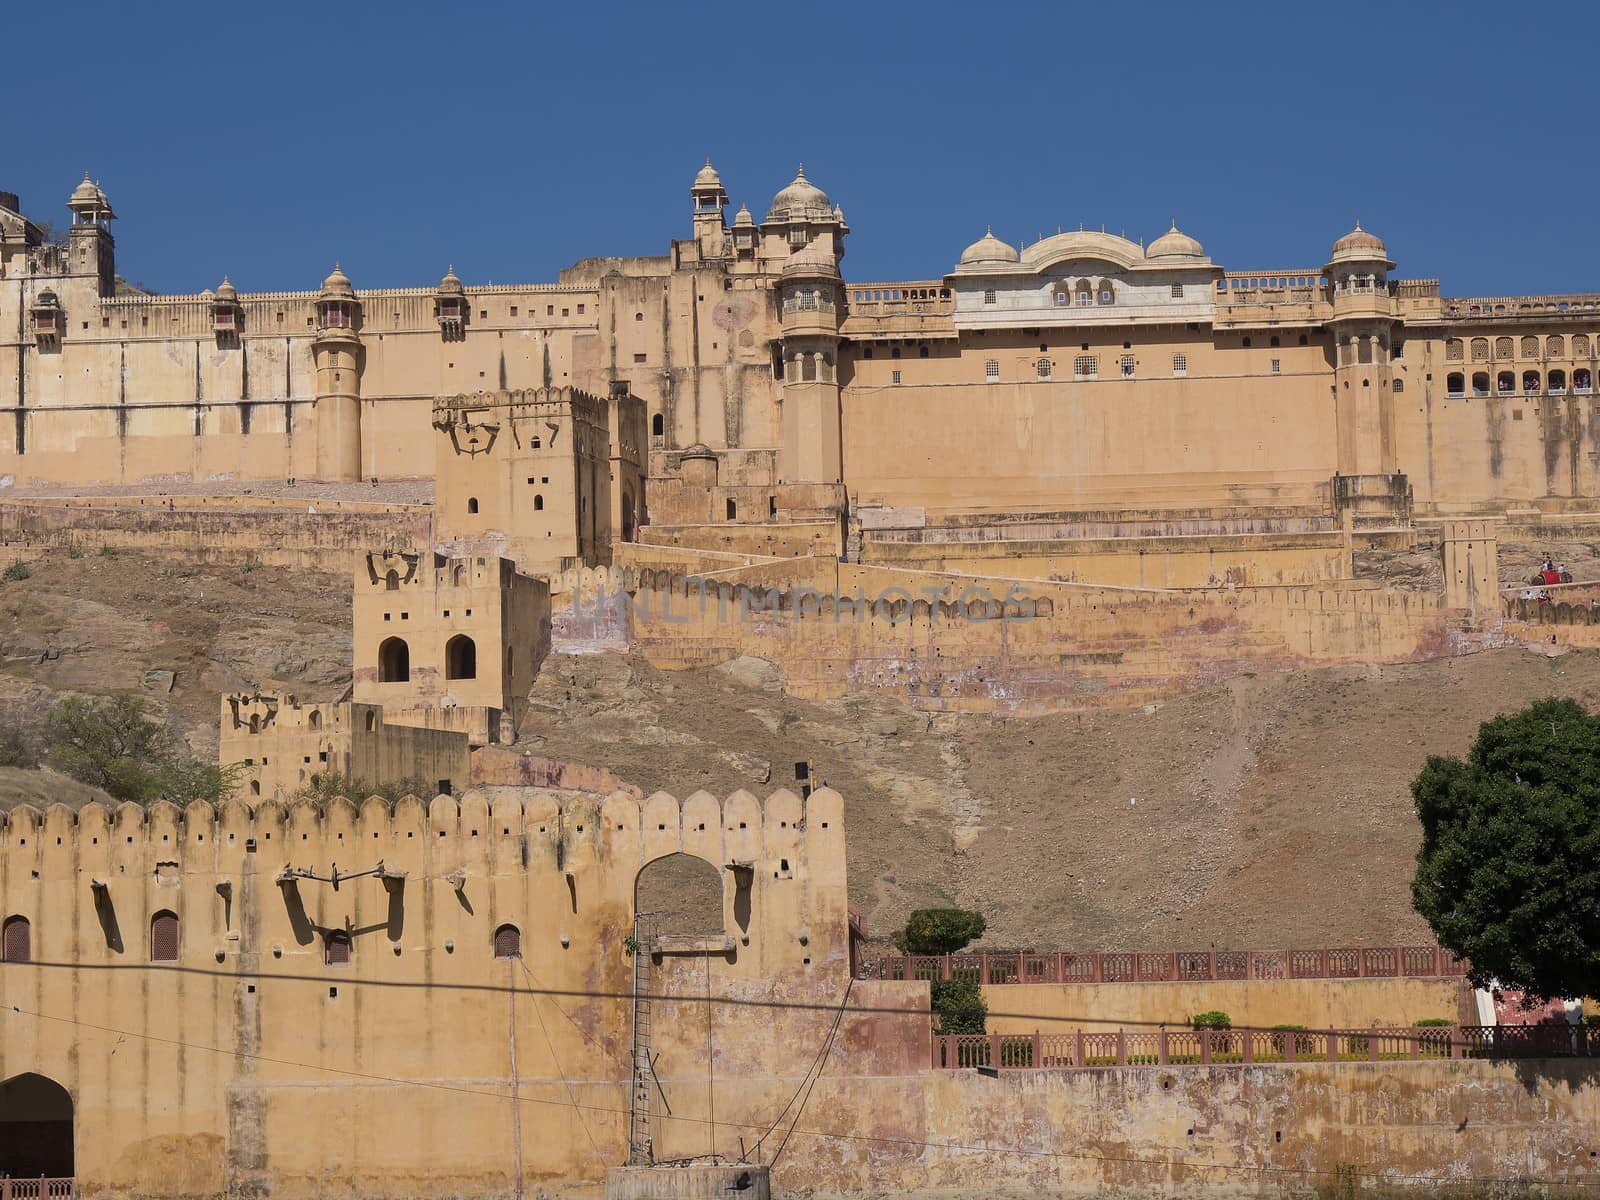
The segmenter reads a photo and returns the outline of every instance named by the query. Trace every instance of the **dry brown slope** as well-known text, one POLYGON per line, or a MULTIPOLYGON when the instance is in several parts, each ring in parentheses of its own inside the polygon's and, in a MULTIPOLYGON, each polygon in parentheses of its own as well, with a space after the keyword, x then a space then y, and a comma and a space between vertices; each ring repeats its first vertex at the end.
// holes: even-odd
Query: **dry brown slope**
POLYGON ((848 800, 852 893, 881 932, 918 904, 952 902, 979 907, 990 917, 991 944, 1134 948, 1397 943, 1427 940, 1427 930, 1409 908, 1408 883, 1418 835, 1407 787, 1429 753, 1463 753, 1483 719, 1553 693, 1600 701, 1600 655, 1576 653, 1557 658, 1513 650, 1416 666, 1356 668, 1244 678, 1153 709, 1006 721, 919 715, 878 700, 811 704, 784 697, 753 670, 754 686, 719 670, 665 674, 619 656, 553 657, 533 693, 539 708, 527 744, 547 754, 601 763, 648 789, 725 793, 743 785, 759 794, 793 778, 793 762, 806 758, 848 800))

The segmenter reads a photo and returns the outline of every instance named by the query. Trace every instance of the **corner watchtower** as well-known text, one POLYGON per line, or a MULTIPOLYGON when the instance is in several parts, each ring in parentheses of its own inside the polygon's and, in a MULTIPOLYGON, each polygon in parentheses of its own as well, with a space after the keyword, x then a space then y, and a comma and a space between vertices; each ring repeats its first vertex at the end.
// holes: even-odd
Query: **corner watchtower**
POLYGON ((87 171, 83 180, 71 194, 67 205, 72 214, 69 232, 69 275, 94 278, 98 296, 109 297, 115 293, 114 239, 109 228, 116 215, 99 183, 92 182, 87 171))
POLYGON ((360 373, 363 353, 359 333, 362 308, 348 276, 337 265, 324 281, 316 302, 316 334, 312 346, 315 365, 315 418, 318 478, 325 480, 353 481, 362 478, 360 373))

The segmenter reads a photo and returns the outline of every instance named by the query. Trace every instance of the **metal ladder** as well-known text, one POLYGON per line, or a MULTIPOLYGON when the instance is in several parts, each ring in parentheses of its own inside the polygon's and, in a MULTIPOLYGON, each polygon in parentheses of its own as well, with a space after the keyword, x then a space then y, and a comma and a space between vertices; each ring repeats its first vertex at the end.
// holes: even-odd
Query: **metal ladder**
POLYGON ((630 1099, 629 1150, 628 1166, 649 1165, 654 1161, 650 1117, 653 1070, 651 1063, 651 1009, 652 965, 651 950, 655 941, 656 919, 654 914, 639 914, 634 920, 633 985, 632 1089, 630 1099))

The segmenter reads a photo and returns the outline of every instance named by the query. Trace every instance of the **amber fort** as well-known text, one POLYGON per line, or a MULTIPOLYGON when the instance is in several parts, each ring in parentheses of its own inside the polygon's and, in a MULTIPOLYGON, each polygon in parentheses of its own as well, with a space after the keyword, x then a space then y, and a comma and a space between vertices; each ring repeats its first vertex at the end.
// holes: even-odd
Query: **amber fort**
POLYGON ((216 689, 217 754, 231 791, 219 804, 17 803, 0 820, 0 1200, 601 1196, 1084 1194, 1289 1195, 1366 1168, 1422 1190, 1512 1176, 1594 1185, 1594 1031, 1507 1035, 1482 1018, 1461 964, 1436 946, 874 957, 845 869, 852 800, 807 771, 713 796, 693 780, 660 792, 529 747, 530 690, 561 664, 616 652, 665 672, 769 663, 786 696, 820 703, 867 693, 931 721, 1146 709, 1217 682, 1302 668, 1423 663, 1520 645, 1546 652, 1600 645, 1600 583, 1555 584, 1536 601, 1499 559, 1503 542, 1600 528, 1600 294, 1451 296, 1448 281, 1402 274, 1377 212, 1306 245, 1300 265, 1219 264, 1177 221, 1140 237, 1075 226, 1017 245, 988 230, 953 230, 917 280, 852 280, 844 201, 808 174, 728 185, 710 162, 686 175, 681 234, 654 257, 584 257, 546 283, 473 283, 447 263, 416 264, 419 287, 372 289, 338 263, 321 263, 303 291, 259 292, 229 276, 183 296, 144 292, 118 275, 113 179, 71 186, 60 235, 46 226, 60 205, 0 191, 0 560, 96 552, 336 576, 350 609, 348 685, 312 696, 258 678, 216 689), (711 929, 666 928, 641 897, 668 860, 720 916, 711 929), (930 981, 979 981, 995 1016, 981 1036, 935 1032, 930 981), (1426 552, 1438 585, 1398 587, 1356 569, 1368 551, 1426 552), (427 795, 317 800, 305 790, 330 773, 427 795), (1187 1013, 1227 1006, 1239 1019, 1225 1034, 1187 1029, 1187 1013))

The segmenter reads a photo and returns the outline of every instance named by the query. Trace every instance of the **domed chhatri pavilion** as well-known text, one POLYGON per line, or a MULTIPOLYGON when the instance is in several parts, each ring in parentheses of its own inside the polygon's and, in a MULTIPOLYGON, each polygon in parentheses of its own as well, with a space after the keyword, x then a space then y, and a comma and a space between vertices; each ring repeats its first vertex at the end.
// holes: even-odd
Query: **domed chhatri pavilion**
MULTIPOLYGON (((1536 296, 1454 297, 1433 277, 1401 277, 1385 241, 1358 223, 1337 240, 1306 246, 1297 266, 1237 269, 1214 262, 1199 238, 1175 220, 1146 239, 1083 224, 1027 240, 995 233, 929 248, 926 273, 907 281, 851 279, 844 210, 803 165, 762 206, 763 187, 739 196, 709 159, 687 178, 688 228, 657 257, 614 257, 601 245, 550 281, 514 285, 471 243, 435 251, 453 264, 441 279, 418 264, 420 287, 358 288, 341 265, 303 291, 244 291, 230 279, 187 295, 150 295, 117 276, 111 200, 90 173, 70 190, 67 244, 52 244, 15 195, 0 191, 0 322, 23 336, 0 347, 0 377, 16 384, 0 429, 0 477, 13 483, 147 487, 152 480, 320 479, 369 482, 428 476, 435 469, 426 432, 438 397, 567 388, 598 398, 637 397, 647 414, 636 444, 615 418, 596 459, 636 454, 646 476, 640 518, 551 536, 602 560, 621 535, 726 549, 878 552, 931 565, 953 561, 950 545, 989 542, 1014 559, 1020 531, 1168 516, 1195 533, 1254 530, 1402 529, 1449 514, 1583 510, 1600 504, 1600 420, 1593 419, 1600 294, 1536 296)), ((562 519, 596 521, 582 495, 562 519)))

